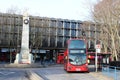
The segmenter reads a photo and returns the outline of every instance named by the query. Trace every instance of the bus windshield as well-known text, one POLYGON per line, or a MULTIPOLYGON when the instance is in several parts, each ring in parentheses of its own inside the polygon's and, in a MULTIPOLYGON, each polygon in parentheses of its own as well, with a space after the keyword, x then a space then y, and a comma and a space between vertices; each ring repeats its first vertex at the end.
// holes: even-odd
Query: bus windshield
POLYGON ((84 40, 70 40, 70 42, 68 46, 69 49, 81 49, 86 48, 86 46, 84 40))
POLYGON ((69 55, 69 62, 74 65, 81 65, 86 63, 86 54, 84 53, 78 53, 80 54, 76 53, 72 53, 70 54, 69 55))

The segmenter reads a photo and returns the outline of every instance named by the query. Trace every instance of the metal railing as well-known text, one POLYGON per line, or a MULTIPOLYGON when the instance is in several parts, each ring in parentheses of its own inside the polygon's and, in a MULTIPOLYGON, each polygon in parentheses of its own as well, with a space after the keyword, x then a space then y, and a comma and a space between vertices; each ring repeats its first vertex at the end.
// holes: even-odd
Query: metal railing
POLYGON ((107 65, 103 65, 102 68, 102 73, 107 76, 110 77, 111 77, 115 80, 120 80, 120 67, 111 66, 107 65))

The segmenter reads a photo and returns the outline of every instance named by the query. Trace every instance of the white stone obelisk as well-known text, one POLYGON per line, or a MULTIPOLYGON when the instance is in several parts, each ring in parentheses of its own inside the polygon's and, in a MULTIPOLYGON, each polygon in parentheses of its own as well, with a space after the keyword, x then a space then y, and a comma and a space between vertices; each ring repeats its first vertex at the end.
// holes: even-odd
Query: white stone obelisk
POLYGON ((16 57, 15 63, 18 63, 29 64, 33 63, 33 57, 31 53, 30 55, 29 44, 29 17, 27 12, 26 11, 23 15, 23 22, 22 35, 21 45, 21 49, 20 54, 17 54, 16 57))

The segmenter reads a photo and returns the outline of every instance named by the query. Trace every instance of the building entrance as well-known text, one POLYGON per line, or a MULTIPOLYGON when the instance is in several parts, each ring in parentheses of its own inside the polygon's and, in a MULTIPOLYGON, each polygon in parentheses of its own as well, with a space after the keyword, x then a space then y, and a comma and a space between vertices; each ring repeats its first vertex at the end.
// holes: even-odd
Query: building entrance
POLYGON ((42 64, 47 64, 56 63, 56 57, 57 53, 56 53, 52 50, 32 50, 31 54, 32 52, 34 59, 34 60, 36 63, 40 62, 42 64))

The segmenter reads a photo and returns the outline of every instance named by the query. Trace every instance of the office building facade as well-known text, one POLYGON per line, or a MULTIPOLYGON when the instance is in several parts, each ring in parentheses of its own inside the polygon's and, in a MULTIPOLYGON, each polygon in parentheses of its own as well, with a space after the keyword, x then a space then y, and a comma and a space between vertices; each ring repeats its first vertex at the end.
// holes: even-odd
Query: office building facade
MULTIPOLYGON (((92 47, 91 46, 95 47, 94 46, 96 43, 96 38, 98 38, 99 32, 96 28, 95 25, 91 24, 87 24, 83 22, 78 20, 74 20, 62 19, 51 18, 36 16, 29 16, 29 20, 30 22, 29 27, 30 25, 29 32, 29 44, 30 52, 35 53, 44 53, 47 51, 51 50, 56 51, 63 50, 65 49, 67 40, 71 38, 83 38, 87 40, 88 48, 92 47)), ((23 22, 23 16, 21 15, 14 14, 0 13, 0 52, 14 52, 19 53, 21 46, 21 41, 23 22)))

